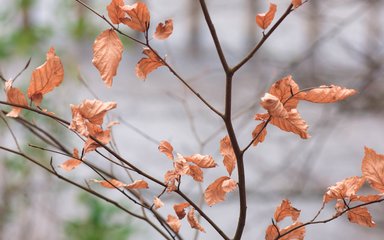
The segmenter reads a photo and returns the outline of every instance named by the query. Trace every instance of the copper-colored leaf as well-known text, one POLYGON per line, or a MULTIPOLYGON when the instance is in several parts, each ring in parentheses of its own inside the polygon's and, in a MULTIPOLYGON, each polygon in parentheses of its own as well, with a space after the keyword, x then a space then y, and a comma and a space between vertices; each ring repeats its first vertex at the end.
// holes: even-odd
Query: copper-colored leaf
MULTIPOLYGON (((26 106, 28 106, 28 103, 23 93, 17 88, 12 87, 13 80, 10 80, 5 82, 5 90, 7 98, 7 102, 9 103, 21 105, 26 106)), ((12 107, 12 110, 5 116, 12 117, 18 117, 22 110, 22 108, 16 107, 12 107)))
POLYGON ((195 181, 199 182, 203 182, 203 172, 199 166, 191 165, 189 165, 189 168, 186 174, 191 176, 195 181))
POLYGON ((353 89, 349 89, 338 86, 333 85, 327 86, 323 85, 321 86, 313 89, 309 91, 298 94, 297 98, 300 100, 304 100, 316 103, 331 103, 343 100, 346 98, 351 96, 357 93, 357 91, 353 89))
POLYGON ((272 117, 270 123, 278 127, 282 130, 293 133, 298 134, 301 138, 306 139, 310 137, 310 136, 307 131, 308 127, 308 126, 305 121, 301 117, 296 109, 292 109, 288 114, 288 118, 278 118, 272 117))
MULTIPOLYGON (((280 238, 278 239, 283 240, 304 240, 305 232, 305 228, 304 226, 295 230, 280 238)), ((280 230, 280 233, 281 235, 286 233, 289 231, 302 225, 304 223, 298 222, 294 222, 294 223, 287 227, 280 230)))
POLYGON ((164 206, 164 203, 161 201, 162 200, 157 197, 155 197, 153 202, 154 204, 154 209, 158 209, 164 206))
POLYGON ((135 180, 133 183, 125 185, 124 188, 129 189, 148 189, 149 187, 147 182, 143 180, 135 180))
POLYGON ((288 112, 292 109, 296 109, 298 104, 298 100, 295 96, 294 98, 293 95, 299 92, 299 87, 290 75, 279 80, 275 83, 273 84, 269 90, 269 93, 275 96, 283 103, 284 107, 288 112))
POLYGON ((166 222, 167 222, 170 227, 171 227, 174 232, 178 233, 180 229, 181 225, 181 223, 179 219, 179 218, 176 217, 172 215, 168 215, 166 222))
POLYGON ((192 207, 188 213, 187 218, 188 221, 191 227, 192 228, 196 229, 202 232, 205 232, 205 230, 198 222, 197 218, 195 217, 194 210, 196 210, 192 207))
POLYGON ((191 162, 195 164, 201 168, 213 168, 217 166, 217 165, 212 157, 213 156, 207 155, 194 154, 194 155, 183 157, 187 160, 185 161, 191 162))
POLYGON ((372 149, 365 147, 365 155, 362 162, 362 173, 363 175, 367 180, 371 187, 378 191, 382 193, 384 193, 384 155, 378 154, 372 149))
POLYGON ((166 39, 172 34, 173 30, 173 20, 171 19, 167 19, 163 25, 163 23, 159 23, 154 34, 154 38, 157 39, 162 40, 166 39))
POLYGON ((187 173, 189 170, 189 166, 190 166, 185 159, 181 154, 177 154, 177 157, 174 161, 174 167, 177 174, 182 175, 187 174, 187 173))
POLYGON ((291 2, 294 8, 295 8, 299 7, 302 3, 302 0, 291 0, 291 2))
POLYGON ((103 180, 99 180, 93 179, 90 181, 96 182, 94 183, 98 183, 102 186, 106 188, 120 188, 126 186, 126 184, 119 181, 115 179, 111 179, 107 181, 103 180))
POLYGON ((187 202, 182 202, 184 203, 175 204, 173 207, 175 212, 179 219, 183 219, 185 216, 186 215, 185 208, 189 207, 191 205, 187 202))
POLYGON ((264 127, 266 123, 265 122, 261 122, 263 123, 258 124, 255 128, 252 133, 252 139, 254 139, 253 144, 253 146, 255 146, 259 143, 263 142, 264 141, 267 134, 267 132, 266 127, 264 127))
POLYGON ((264 29, 265 30, 272 22, 275 16, 276 11, 277 9, 277 5, 272 3, 270 3, 269 10, 265 13, 257 14, 256 18, 256 22, 260 28, 264 29))
POLYGON ((287 217, 291 217, 293 221, 296 221, 300 215, 300 213, 301 211, 293 207, 288 199, 284 199, 280 205, 280 206, 277 207, 275 212, 274 214, 274 218, 276 222, 280 222, 281 221, 285 218, 287 217))
POLYGON ((280 229, 275 225, 271 224, 267 227, 265 237, 265 240, 275 240, 279 235, 279 231, 280 229))
POLYGON ((332 200, 337 199, 350 198, 355 195, 360 188, 361 188, 365 181, 365 179, 360 177, 354 176, 355 177, 351 177, 347 178, 340 182, 337 182, 336 185, 329 187, 327 192, 324 194, 323 199, 323 203, 327 203, 332 200))
POLYGON ((110 4, 107 7, 108 15, 110 19, 113 24, 117 24, 121 23, 121 18, 122 20, 125 16, 125 12, 120 7, 124 5, 124 1, 122 0, 112 0, 110 4))
POLYGON ((89 135, 84 145, 84 152, 87 153, 91 151, 93 151, 97 148, 102 146, 99 144, 90 137, 91 136, 95 138, 100 142, 105 145, 109 143, 111 140, 111 134, 110 129, 104 130, 99 126, 94 124, 86 123, 88 132, 89 130, 89 135))
POLYGON ((168 158, 172 160, 174 159, 173 152, 173 147, 168 141, 164 140, 162 141, 161 141, 158 147, 159 151, 165 154, 168 158))
POLYGON ((165 183, 167 186, 167 192, 171 192, 176 190, 177 188, 176 184, 177 184, 180 177, 180 173, 179 175, 175 170, 169 170, 171 171, 167 171, 164 176, 165 182, 165 183))
POLYGON ((79 159, 78 149, 76 148, 74 148, 73 153, 73 158, 69 159, 63 163, 59 165, 61 168, 67 171, 70 171, 77 167, 77 166, 81 164, 81 161, 79 159))
POLYGON ((355 208, 348 211, 348 220, 353 223, 360 224, 358 225, 369 227, 373 227, 376 225, 374 221, 373 222, 372 217, 366 207, 357 207, 359 208, 355 208))
POLYGON ((121 60, 123 51, 123 45, 115 31, 112 29, 108 29, 103 32, 99 35, 97 37, 93 45, 93 57, 92 62, 99 72, 104 82, 108 87, 112 87, 113 77, 117 74, 117 69, 121 60))
POLYGON ((124 12, 128 14, 129 18, 126 18, 120 19, 122 23, 126 24, 128 26, 133 29, 141 32, 145 32, 148 29, 150 21, 150 14, 147 7, 145 3, 140 2, 134 3, 136 4, 122 6, 121 8, 124 12))
POLYGON ((220 152, 223 157, 224 157, 223 162, 226 168, 229 175, 233 174, 232 173, 232 172, 236 166, 236 157, 233 149, 231 144, 229 136, 225 136, 220 142, 220 152))
POLYGON ((46 62, 42 65, 35 69, 32 73, 30 84, 28 90, 28 97, 33 101, 36 106, 39 106, 42 100, 43 95, 51 91, 56 87, 60 85, 64 78, 64 70, 60 58, 56 56, 54 48, 50 48, 46 55, 46 62))
POLYGON ((259 113, 255 115, 254 119, 260 121, 264 121, 269 120, 267 119, 271 116, 267 113, 263 113, 261 114, 259 113))
POLYGON ((228 176, 222 176, 217 179, 212 183, 208 186, 204 193, 204 197, 206 202, 209 206, 211 206, 225 200, 225 196, 227 192, 223 190, 223 182, 230 179, 228 176))
POLYGON ((354 195, 350 197, 350 201, 359 201, 367 203, 370 202, 376 201, 383 197, 383 195, 381 194, 376 194, 374 195, 354 195))
POLYGON ((143 58, 137 63, 136 68, 136 73, 137 77, 143 80, 145 80, 148 74, 158 68, 164 65, 163 61, 151 50, 148 48, 144 48, 143 53, 144 54, 148 56, 143 58))
POLYGON ((222 190, 227 193, 232 191, 237 188, 237 182, 235 180, 231 179, 226 179, 228 180, 224 180, 222 184, 222 190))
POLYGON ((265 93, 265 95, 261 98, 261 102, 260 103, 263 108, 266 109, 271 116, 279 118, 286 118, 288 117, 288 113, 286 109, 285 109, 283 105, 277 97, 271 94, 267 93, 265 93))

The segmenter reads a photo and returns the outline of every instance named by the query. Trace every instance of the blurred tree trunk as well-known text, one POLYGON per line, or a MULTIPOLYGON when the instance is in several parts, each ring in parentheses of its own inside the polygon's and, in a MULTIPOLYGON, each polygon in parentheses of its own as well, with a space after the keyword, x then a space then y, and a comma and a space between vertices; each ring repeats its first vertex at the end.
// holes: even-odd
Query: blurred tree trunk
POLYGON ((189 50, 191 54, 196 55, 201 51, 201 45, 200 41, 201 37, 200 23, 201 15, 198 3, 198 1, 196 1, 190 0, 187 7, 188 9, 189 28, 188 26, 190 36, 189 36, 187 45, 189 50))
MULTIPOLYGON (((311 3, 306 6, 308 10, 309 16, 308 14, 307 27, 307 37, 308 41, 307 42, 309 45, 315 42, 319 39, 321 33, 321 29, 320 2, 318 1, 311 1, 311 3)), ((313 52, 307 63, 307 74, 306 79, 311 79, 313 85, 319 85, 320 82, 317 76, 317 72, 321 72, 321 67, 318 61, 318 55, 317 48, 312 49, 313 52)))

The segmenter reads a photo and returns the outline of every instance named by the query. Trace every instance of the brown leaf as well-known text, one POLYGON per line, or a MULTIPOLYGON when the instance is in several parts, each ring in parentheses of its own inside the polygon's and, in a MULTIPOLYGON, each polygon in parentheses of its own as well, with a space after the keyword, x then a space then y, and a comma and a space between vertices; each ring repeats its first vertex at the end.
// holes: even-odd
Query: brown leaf
POLYGON ((236 166, 236 157, 233 149, 231 144, 229 136, 225 136, 220 142, 220 152, 223 157, 224 157, 223 162, 226 168, 229 175, 233 174, 232 173, 232 172, 236 166))
POLYGON ((162 141, 161 141, 158 147, 158 150, 163 153, 171 160, 175 159, 174 158, 173 153, 173 147, 168 141, 164 140, 162 141))
POLYGON ((302 0, 291 0, 291 2, 294 8, 295 8, 299 7, 302 3, 302 0))
POLYGON ((359 201, 367 203, 370 202, 376 201, 380 199, 383 195, 381 194, 377 194, 375 195, 352 195, 350 198, 350 200, 351 202, 355 201, 359 201))
POLYGON ((300 213, 301 211, 293 207, 292 207, 291 203, 288 199, 284 199, 280 205, 280 206, 277 207, 275 212, 274 214, 274 218, 276 222, 280 222, 281 221, 285 218, 287 217, 291 217, 293 221, 296 221, 300 215, 300 213))
POLYGON ((255 146, 259 143, 263 142, 264 141, 267 134, 267 132, 266 127, 263 126, 267 123, 263 122, 259 124, 255 127, 255 128, 252 133, 252 139, 254 139, 253 144, 253 146, 255 146))
POLYGON ((143 80, 145 80, 148 74, 158 68, 164 65, 163 61, 151 50, 148 48, 144 48, 143 53, 144 54, 148 56, 143 58, 137 63, 136 68, 136 73, 137 77, 143 80))
POLYGON ((144 32, 148 29, 150 21, 150 14, 147 7, 145 3, 140 2, 134 3, 136 4, 122 6, 121 9, 127 14, 128 14, 129 18, 124 18, 119 20, 134 30, 141 31, 139 32, 144 32))
MULTIPOLYGON (((278 239, 281 240, 304 240, 305 232, 305 227, 302 227, 295 230, 280 238, 278 239)), ((294 222, 294 223, 287 227, 280 230, 280 234, 282 235, 295 228, 302 225, 304 223, 298 222, 294 222)))
POLYGON ((172 229, 175 233, 178 233, 180 229, 181 225, 181 224, 180 220, 176 217, 172 215, 168 215, 166 222, 168 223, 168 224, 172 229))
POLYGON ((74 148, 73 153, 73 158, 69 159, 60 165, 58 166, 67 171, 70 171, 77 167, 77 166, 81 164, 81 161, 77 159, 79 159, 78 149, 76 148, 74 148))
POLYGON ((366 207, 357 207, 359 208, 355 208, 348 211, 348 220, 353 223, 360 224, 358 225, 369 227, 373 227, 376 225, 374 221, 373 222, 372 217, 366 207))
POLYGON ((336 185, 329 187, 327 192, 325 193, 323 197, 323 201, 324 203, 328 203, 329 201, 337 199, 350 198, 355 195, 356 195, 357 191, 362 187, 365 181, 365 179, 360 177, 354 176, 355 177, 351 177, 347 178, 340 182, 337 182, 336 185))
POLYGON ((135 180, 133 183, 125 185, 124 188, 129 189, 148 189, 149 187, 147 182, 143 180, 135 180))
POLYGON ((199 166, 191 165, 189 165, 189 168, 186 174, 191 176, 195 181, 199 182, 203 182, 203 172, 199 166))
POLYGON ((362 162, 362 173, 363 175, 367 180, 371 187, 380 192, 380 193, 384 193, 384 155, 378 154, 372 149, 365 147, 365 155, 362 162))
POLYGON ((108 87, 112 87, 113 77, 117 74, 117 69, 121 60, 123 51, 123 45, 115 31, 112 29, 108 29, 103 32, 99 35, 97 37, 93 45, 93 57, 92 61, 93 65, 97 68, 104 82, 108 87))
POLYGON ((308 127, 308 126, 305 121, 301 117, 296 109, 291 109, 288 113, 288 118, 278 118, 272 117, 270 123, 278 127, 282 130, 293 133, 298 134, 301 138, 306 139, 310 137, 310 136, 307 131, 308 127))
POLYGON ((170 170, 166 172, 164 176, 165 182, 165 183, 167 186, 167 192, 171 192, 176 190, 177 188, 177 184, 179 180, 180 176, 175 170, 170 170))
POLYGON ((174 167, 177 174, 182 175, 187 174, 187 173, 189 170, 189 166, 190 166, 185 159, 181 154, 177 154, 177 157, 174 161, 174 167))
POLYGON ((106 188, 118 188, 125 187, 126 185, 126 184, 119 181, 115 179, 111 179, 107 181, 103 180, 99 180, 94 179, 90 180, 96 183, 98 183, 102 186, 106 188))
POLYGON ((237 188, 237 183, 236 181, 232 179, 227 179, 229 180, 224 180, 222 184, 222 187, 223 191, 227 193, 232 191, 237 188))
POLYGON ((90 137, 91 136, 95 138, 100 142, 105 145, 106 145, 110 142, 111 138, 111 134, 110 129, 104 130, 100 127, 100 126, 88 123, 87 124, 87 128, 89 132, 89 135, 84 145, 84 152, 87 153, 91 151, 93 151, 97 148, 102 146, 99 144, 90 137))
POLYGON ((184 203, 175 204, 173 207, 175 212, 179 219, 183 219, 185 216, 186 215, 185 208, 189 207, 191 205, 187 202, 182 202, 184 203))
POLYGON ((288 112, 292 109, 296 109, 298 104, 298 100, 296 97, 292 97, 292 95, 298 93, 299 91, 299 87, 290 75, 279 80, 275 83, 273 84, 269 90, 269 93, 275 96, 283 103, 284 107, 288 112))
POLYGON ((225 196, 227 192, 223 190, 223 183, 225 180, 229 180, 230 178, 226 176, 223 176, 217 179, 212 183, 208 186, 204 193, 204 196, 205 200, 209 206, 211 206, 225 200, 225 196))
POLYGON ((275 240, 279 235, 279 231, 280 229, 276 226, 272 224, 271 224, 267 227, 265 237, 265 240, 275 240))
POLYGON ((298 100, 304 100, 316 103, 331 103, 343 100, 346 98, 351 96, 357 93, 357 91, 353 89, 348 89, 338 86, 333 85, 327 86, 323 85, 319 87, 306 92, 303 92, 297 95, 298 100))
MULTIPOLYGON (((5 82, 5 90, 7 98, 7 102, 9 103, 21 105, 26 106, 28 106, 28 103, 25 96, 24 95, 18 88, 13 88, 12 85, 13 81, 11 80, 5 82)), ((12 110, 5 116, 12 117, 18 117, 22 110, 22 108, 16 107, 12 107, 12 110)))
POLYGON ((154 204, 154 209, 158 209, 164 206, 164 203, 157 197, 155 197, 153 202, 154 204))
POLYGON ((271 94, 267 93, 265 93, 265 95, 261 98, 261 102, 260 103, 262 107, 268 111, 269 115, 270 115, 273 117, 282 118, 286 118, 288 117, 288 113, 286 109, 285 109, 283 105, 277 97, 271 94))
POLYGON ((265 30, 272 22, 275 16, 276 11, 277 9, 277 5, 272 3, 270 3, 269 10, 265 13, 257 14, 256 18, 256 22, 260 28, 264 29, 265 30))
POLYGON ((167 19, 163 25, 163 23, 159 23, 154 34, 154 38, 157 39, 162 40, 166 39, 172 34, 173 30, 173 20, 171 19, 167 19))
POLYGON ((196 210, 192 207, 188 213, 187 219, 191 227, 192 228, 196 229, 202 232, 206 232, 204 228, 199 224, 197 219, 194 214, 194 210, 196 210))
POLYGON ((184 157, 186 161, 191 162, 195 164, 201 168, 213 168, 217 166, 217 165, 213 159, 212 156, 208 155, 205 155, 195 154, 193 155, 184 157))
POLYGON ((268 113, 259 114, 259 113, 255 115, 254 119, 260 121, 267 121, 270 116, 268 113))
POLYGON ((46 54, 46 62, 42 65, 35 69, 32 73, 30 84, 28 90, 28 97, 33 101, 36 106, 39 106, 42 100, 43 95, 51 91, 56 87, 60 85, 64 78, 64 70, 61 61, 59 57, 55 55, 55 51, 52 46, 46 54))
POLYGON ((121 23, 121 18, 122 20, 125 16, 125 12, 121 9, 121 6, 124 6, 124 1, 122 0, 112 0, 110 4, 107 7, 108 15, 110 19, 113 24, 117 24, 121 23))

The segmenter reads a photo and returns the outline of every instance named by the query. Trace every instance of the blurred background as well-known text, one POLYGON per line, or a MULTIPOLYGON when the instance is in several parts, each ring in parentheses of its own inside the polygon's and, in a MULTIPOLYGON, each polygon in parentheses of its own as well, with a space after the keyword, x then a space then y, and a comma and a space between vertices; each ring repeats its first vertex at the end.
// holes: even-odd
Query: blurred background
MULTIPOLYGON (((358 90, 359 94, 345 101, 330 105, 300 103, 299 111, 310 126, 309 131, 313 138, 304 141, 294 134, 283 132, 270 124, 265 142, 249 150, 245 156, 248 197, 248 216, 244 239, 263 239, 276 207, 285 198, 289 198, 295 207, 302 210, 301 221, 307 221, 313 217, 322 205, 322 196, 328 187, 347 177, 361 175, 360 168, 365 146, 375 149, 379 153, 384 154, 384 67, 384 0, 358 0, 321 1, 310 0, 290 15, 263 46, 254 58, 240 70, 234 78, 233 101, 234 121, 240 145, 245 147, 251 140, 251 131, 259 123, 253 120, 254 114, 263 112, 258 101, 274 82, 290 73, 301 88, 330 84, 340 85, 358 90)), ((65 76, 63 84, 44 98, 43 107, 68 120, 72 117, 69 104, 78 104, 85 99, 99 98, 104 101, 117 101, 118 107, 110 113, 109 120, 120 120, 120 125, 114 127, 114 141, 121 155, 160 179, 173 166, 157 149, 158 141, 168 139, 178 153, 185 155, 197 153, 213 155, 220 166, 216 169, 205 171, 203 187, 185 179, 182 185, 190 197, 198 202, 201 198, 201 190, 218 177, 226 174, 219 151, 219 142, 226 134, 221 121, 200 102, 165 68, 160 68, 149 75, 145 82, 135 77, 135 65, 141 57, 141 47, 122 37, 125 49, 112 89, 107 89, 91 62, 93 41, 98 34, 109 27, 105 22, 73 0, 50 1, 46 0, 0 0, 0 71, 6 79, 13 78, 32 56, 31 66, 16 80, 15 85, 25 91, 33 70, 45 61, 45 53, 53 45, 64 66, 65 76)), ((80 191, 50 175, 31 163, 14 155, 0 151, 0 239, 24 240, 53 239, 93 240, 112 239, 161 239, 158 234, 140 221, 133 219, 106 203, 80 191)), ((147 1, 151 16, 151 32, 158 23, 170 18, 174 19, 174 32, 167 41, 152 41, 155 47, 187 82, 220 111, 224 108, 224 75, 215 49, 197 1, 177 0, 147 1)), ((228 61, 232 65, 238 63, 263 35, 255 22, 255 14, 267 11, 269 1, 253 0, 209 0, 207 4, 228 61)), ((306 239, 382 239, 384 231, 383 204, 369 207, 378 227, 370 229, 349 223, 345 216, 327 224, 307 227, 306 239)), ((15 149, 14 133, 22 151, 34 156, 48 167, 51 156, 56 167, 67 158, 31 148, 28 144, 46 146, 34 134, 24 128, 17 122, 0 115, 0 145, 15 149)), ((238 193, 228 194, 228 200, 205 210, 230 236, 235 229, 238 209, 238 193)), ((57 123, 23 111, 23 116, 55 135, 69 149, 82 146, 81 141, 57 123)), ((56 169, 62 174, 82 184, 97 175, 83 165, 69 173, 56 169)), ((95 164, 126 180, 125 172, 104 162, 94 153, 86 157, 95 164)), ((134 211, 141 211, 136 205, 114 192, 94 186, 100 192, 114 198, 134 211)), ((181 200, 170 194, 163 197, 167 207, 158 211, 165 216, 170 213, 172 204, 181 200)), ((110 2, 82 0, 107 17, 105 6, 110 2)), ((207 233, 198 235, 196 239, 220 239, 214 230, 202 221, 207 233)), ((195 234, 184 221, 181 233, 187 239, 194 239, 195 234)), ((277 1, 278 11, 275 21, 285 10, 290 1, 277 1)), ((150 200, 162 190, 153 186, 143 194, 150 200)), ((331 203, 319 219, 329 218, 335 212, 331 203)), ((143 37, 121 25, 121 30, 133 36, 143 37)), ((6 99, 3 91, 0 99, 6 99)))

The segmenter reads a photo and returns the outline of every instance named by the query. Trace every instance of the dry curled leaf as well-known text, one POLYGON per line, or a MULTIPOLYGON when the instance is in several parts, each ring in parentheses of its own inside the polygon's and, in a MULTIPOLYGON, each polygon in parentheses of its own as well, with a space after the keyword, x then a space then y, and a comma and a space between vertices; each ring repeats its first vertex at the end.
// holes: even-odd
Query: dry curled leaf
POLYGON ((373 202, 378 200, 384 196, 381 194, 376 194, 374 195, 353 195, 350 197, 350 201, 352 202, 355 201, 359 201, 367 203, 369 202, 373 202))
POLYGON ((372 149, 365 147, 365 154, 362 163, 362 171, 363 177, 365 177, 372 188, 373 188, 381 193, 384 193, 384 155, 378 154, 372 149))
MULTIPOLYGON (((283 240, 304 240, 305 234, 305 227, 301 227, 297 229, 278 239, 283 240)), ((280 230, 280 234, 282 235, 290 231, 295 228, 299 227, 300 226, 304 224, 300 222, 295 222, 289 226, 284 228, 280 230)))
POLYGON ((213 156, 207 155, 194 154, 194 155, 184 157, 186 161, 191 162, 197 165, 198 167, 203 168, 213 168, 217 166, 217 165, 212 157, 213 156))
POLYGON ((143 80, 145 80, 148 74, 158 68, 164 65, 163 61, 150 49, 148 48, 144 48, 143 53, 144 54, 148 56, 143 58, 137 63, 136 68, 136 73, 137 77, 143 80))
POLYGON ((275 16, 276 11, 277 9, 277 5, 272 3, 270 3, 269 10, 265 13, 257 14, 256 18, 256 22, 260 28, 261 28, 264 30, 271 24, 275 16))
POLYGON ((158 147, 158 150, 163 153, 171 160, 175 159, 174 158, 173 153, 173 147, 168 141, 164 140, 162 141, 161 141, 158 147))
POLYGON ((284 199, 281 204, 277 207, 275 212, 274 214, 274 218, 276 222, 280 222, 281 221, 285 218, 287 217, 291 217, 293 221, 296 221, 300 215, 300 213, 301 211, 293 207, 288 199, 284 199))
POLYGON ((150 14, 147 7, 145 3, 139 2, 136 3, 132 5, 125 5, 120 8, 130 17, 121 19, 119 20, 134 30, 141 31, 139 32, 144 32, 148 29, 150 21, 150 14))
POLYGON ((112 87, 113 77, 117 74, 117 69, 121 60, 123 51, 123 45, 115 31, 112 29, 108 29, 103 32, 99 35, 97 37, 93 45, 93 57, 92 62, 99 72, 104 82, 108 87, 112 87))
POLYGON ((227 192, 234 189, 235 188, 229 188, 227 187, 231 184, 226 184, 223 188, 223 183, 227 180, 231 179, 230 178, 226 176, 222 176, 217 179, 212 183, 208 186, 204 193, 204 197, 207 204, 210 206, 214 205, 220 202, 225 200, 225 196, 227 192))
POLYGON ((288 117, 288 113, 286 109, 285 109, 283 105, 277 97, 271 94, 267 93, 265 93, 265 95, 261 98, 261 102, 260 103, 263 108, 267 110, 269 114, 273 117, 282 118, 286 118, 288 117))
POLYGON ((293 96, 299 92, 299 87, 293 79, 292 76, 288 75, 274 83, 269 90, 269 93, 275 96, 283 103, 284 107, 288 112, 292 109, 296 109, 298 104, 298 99, 293 96))
POLYGON ((310 136, 307 131, 308 130, 308 126, 305 121, 301 117, 296 109, 291 109, 288 113, 288 118, 278 118, 272 117, 270 123, 278 127, 282 130, 293 133, 298 134, 301 138, 306 139, 310 137, 310 136))
POLYGON ((263 142, 264 141, 267 134, 267 131, 265 126, 266 122, 261 122, 263 123, 258 124, 255 128, 252 133, 252 139, 254 139, 253 144, 253 146, 255 146, 259 143, 263 142))
POLYGON ((179 219, 179 218, 176 217, 172 215, 168 215, 166 222, 167 222, 167 223, 175 233, 178 233, 181 227, 181 223, 179 219))
POLYGON ((226 179, 228 180, 224 180, 222 184, 222 188, 224 192, 228 192, 227 193, 232 191, 237 188, 237 182, 235 180, 231 179, 226 179))
POLYGON ((121 18, 122 20, 125 16, 125 12, 120 8, 125 5, 123 0, 112 0, 108 6, 107 7, 108 15, 110 19, 113 24, 117 24, 121 23, 121 18))
MULTIPOLYGON (((24 95, 18 88, 14 88, 12 85, 13 81, 11 80, 9 80, 5 82, 5 90, 7 98, 7 102, 9 103, 21 105, 26 106, 28 106, 28 103, 25 96, 24 95)), ((12 107, 12 110, 6 114, 6 116, 11 117, 18 117, 22 110, 22 108, 16 107, 12 107)))
POLYGON ((280 229, 275 225, 271 224, 267 227, 265 237, 265 240, 275 240, 279 235, 279 231, 280 229))
POLYGON ((351 96, 357 93, 357 91, 353 89, 349 89, 342 87, 333 85, 327 86, 323 85, 321 86, 313 89, 309 91, 299 93, 297 97, 299 100, 303 100, 312 102, 317 103, 331 103, 343 100, 346 98, 351 96))
POLYGON ((77 166, 81 164, 81 160, 80 162, 79 157, 78 149, 76 148, 74 148, 73 153, 73 158, 69 159, 63 163, 58 166, 67 171, 70 171, 77 167, 77 166))
POLYGON ((126 184, 124 187, 124 188, 129 189, 148 189, 149 187, 147 182, 143 180, 135 180, 134 182, 130 184, 126 184))
POLYGON ((89 180, 96 183, 98 183, 102 186, 106 188, 120 188, 126 186, 126 184, 119 181, 115 179, 109 179, 108 181, 104 180, 103 180, 91 179, 93 180, 89 180))
POLYGON ((154 209, 158 209, 164 206, 164 203, 161 201, 162 200, 157 197, 155 197, 153 202, 154 206, 154 209))
POLYGON ((192 228, 196 229, 202 232, 205 232, 205 230, 198 222, 197 218, 195 217, 194 210, 196 210, 192 207, 188 213, 187 218, 188 221, 191 227, 192 228))
POLYGON ((182 202, 184 203, 175 204, 173 207, 175 212, 179 219, 183 219, 185 216, 186 215, 185 208, 189 207, 191 205, 187 202, 182 202))
POLYGON ((162 40, 166 39, 172 34, 173 30, 173 20, 171 19, 169 19, 164 22, 166 23, 159 23, 156 28, 156 30, 154 34, 154 38, 157 39, 162 40))
POLYGON ((357 191, 362 187, 365 181, 365 179, 360 177, 354 176, 355 177, 350 177, 345 179, 342 181, 338 182, 333 186, 329 187, 327 192, 324 194, 323 199, 323 203, 327 203, 332 200, 347 198, 351 198, 352 196, 356 195, 357 191))
POLYGON ((348 212, 348 220, 353 223, 360 224, 358 225, 369 227, 373 227, 376 225, 374 221, 373 222, 372 217, 366 207, 356 207, 358 208, 350 209, 348 212))
POLYGON ((231 175, 236 165, 236 157, 233 149, 231 144, 229 136, 225 136, 220 142, 220 152, 223 157, 224 157, 223 162, 226 168, 229 175, 231 175))
POLYGON ((104 130, 99 126, 94 124, 87 123, 86 125, 89 132, 89 135, 84 145, 84 152, 87 153, 93 151, 97 148, 101 147, 101 145, 95 141, 92 137, 96 138, 98 141, 104 145, 107 145, 111 140, 111 133, 110 129, 104 130))
POLYGON ((199 166, 191 165, 189 165, 189 168, 186 174, 192 177, 195 181, 199 182, 203 182, 203 172, 199 166))
POLYGON ((32 73, 30 84, 28 88, 28 97, 33 101, 36 106, 39 106, 43 98, 43 95, 51 91, 56 87, 60 85, 64 78, 64 70, 60 58, 56 56, 55 51, 52 46, 46 54, 46 62, 42 65, 35 69, 32 73))

